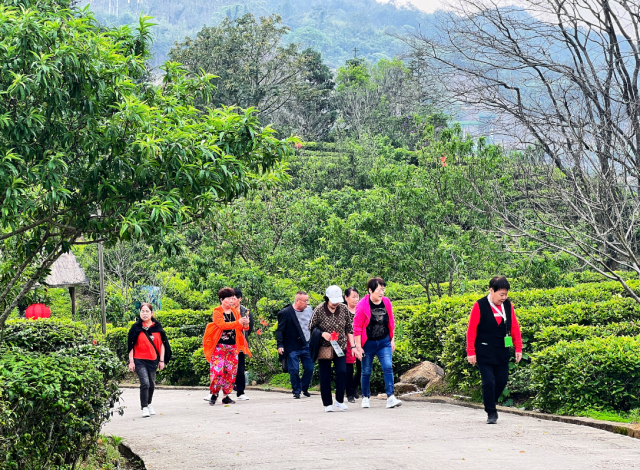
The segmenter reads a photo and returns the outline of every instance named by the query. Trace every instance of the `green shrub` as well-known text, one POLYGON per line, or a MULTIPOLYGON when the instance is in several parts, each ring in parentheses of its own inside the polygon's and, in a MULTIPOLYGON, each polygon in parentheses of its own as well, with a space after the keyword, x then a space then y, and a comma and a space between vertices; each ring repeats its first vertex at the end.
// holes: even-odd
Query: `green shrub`
POLYGON ((168 282, 166 294, 174 301, 184 308, 196 310, 202 310, 211 308, 218 302, 217 293, 206 290, 202 292, 192 290, 189 281, 181 279, 180 276, 172 276, 168 282))
POLYGON ((208 323, 212 322, 212 310, 194 310, 184 309, 182 310, 163 310, 155 312, 155 316, 164 328, 169 327, 198 326, 204 329, 208 323))
POLYGON ((86 326, 65 320, 43 319, 39 320, 20 320, 8 322, 0 367, 0 467, 38 469, 71 468, 95 447, 98 434, 120 394, 117 381, 122 377, 124 369, 118 358, 107 346, 93 341, 86 326))
MULTIPOLYGON (((583 286, 543 290, 535 290, 517 293, 510 297, 516 308, 517 316, 524 333, 530 337, 543 327, 552 325, 563 326, 572 324, 589 325, 604 325, 610 322, 632 321, 640 318, 640 306, 631 299, 622 297, 615 293, 617 288, 610 283, 601 283, 596 285, 589 284, 587 289, 583 286), (599 289, 603 286, 609 289, 599 289), (595 302, 602 299, 606 301, 595 302)), ((426 305, 397 307, 398 314, 409 317, 406 327, 408 337, 416 349, 416 355, 421 358, 436 362, 442 354, 447 328, 461 320, 468 319, 472 307, 478 297, 475 293, 463 296, 444 298, 426 305)))
POLYGON ((106 346, 115 353, 120 360, 129 363, 127 345, 129 327, 119 327, 117 328, 108 328, 106 333, 103 337, 103 340, 106 346))
POLYGON ((17 320, 10 320, 6 322, 4 334, 4 343, 14 347, 20 348, 28 351, 51 352, 61 349, 75 346, 80 343, 88 343, 92 341, 87 328, 83 323, 62 319, 51 318, 47 319, 29 320, 25 319, 17 320))
POLYGON ((200 385, 209 386, 210 382, 210 365, 207 359, 205 359, 202 346, 192 354, 191 362, 195 380, 200 385))
POLYGON ((202 338, 192 337, 175 338, 170 342, 172 353, 172 359, 167 365, 164 370, 158 372, 158 381, 165 379, 172 385, 198 385, 199 379, 194 372, 192 359, 194 352, 202 346, 202 338))
POLYGON ((534 342, 532 344, 533 350, 540 350, 552 346, 561 341, 579 341, 595 337, 624 336, 635 336, 640 335, 640 323, 630 322, 622 322, 620 323, 613 323, 602 326, 569 325, 564 327, 552 326, 542 328, 535 336, 534 342))
POLYGON ((0 365, 0 380, 3 386, 3 398, 6 402, 5 414, 0 421, 0 435, 4 436, 2 443, 4 447, 0 453, 0 467, 5 468, 47 469, 73 466, 79 460, 87 456, 95 446, 101 427, 109 418, 111 408, 119 395, 117 382, 102 374, 93 360, 59 354, 49 356, 36 353, 16 350, 3 355, 0 365))
POLYGON ((289 389, 293 388, 291 387, 290 374, 288 373, 278 373, 280 374, 273 375, 269 381, 269 385, 276 387, 289 389))
POLYGON ((171 341, 178 338, 186 337, 189 335, 186 335, 183 329, 183 327, 165 327, 167 328, 163 328, 166 334, 169 341, 171 341))
POLYGON ((165 310, 179 310, 184 308, 184 306, 182 306, 177 302, 170 298, 171 297, 164 296, 162 299, 162 309, 165 310))
MULTIPOLYGON (((555 341, 562 336, 559 332, 571 325, 571 331, 578 337, 578 331, 584 331, 585 327, 592 333, 608 331, 607 335, 614 335, 615 326, 607 330, 609 322, 640 319, 640 307, 632 299, 616 298, 609 301, 597 303, 578 302, 554 307, 534 307, 516 310, 516 315, 520 324, 523 342, 523 361, 516 367, 514 362, 508 388, 509 392, 528 394, 533 393, 530 381, 530 373, 523 370, 529 367, 529 354, 543 347, 546 343, 539 345, 534 341, 544 340, 545 336, 538 336, 544 328, 556 327, 552 330, 546 330, 549 337, 556 335, 555 341), (588 327, 580 325, 595 325, 588 327)), ((447 375, 447 384, 452 388, 467 392, 477 389, 480 384, 480 377, 476 367, 469 365, 466 359, 466 333, 469 319, 465 316, 454 323, 444 327, 439 336, 441 351, 432 350, 431 354, 444 369, 447 375)), ((636 332, 640 333, 640 327, 635 327, 629 322, 619 327, 620 335, 636 332)), ((567 339, 573 339, 567 334, 567 339)))
POLYGON ((640 319, 640 305, 631 299, 625 298, 616 298, 603 302, 577 302, 545 308, 536 306, 516 311, 517 317, 524 335, 532 338, 543 328, 547 326, 566 326, 571 325, 594 326, 603 326, 613 322, 628 322, 640 319))
POLYGON ((544 411, 569 414, 576 411, 589 409, 602 410, 628 411, 640 407, 640 398, 637 393, 640 386, 640 338, 618 337, 594 338, 577 342, 562 342, 538 352, 533 356, 531 381, 537 393, 534 404, 544 411))

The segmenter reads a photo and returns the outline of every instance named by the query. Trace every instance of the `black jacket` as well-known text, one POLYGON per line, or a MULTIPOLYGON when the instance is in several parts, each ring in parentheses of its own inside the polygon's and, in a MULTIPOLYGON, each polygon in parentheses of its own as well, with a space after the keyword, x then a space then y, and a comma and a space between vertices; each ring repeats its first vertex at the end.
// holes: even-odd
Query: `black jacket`
POLYGON ((277 348, 284 348, 284 356, 286 357, 289 353, 303 348, 307 346, 306 340, 299 323, 298 318, 292 305, 290 304, 278 313, 278 326, 276 332, 277 348))
POLYGON ((161 336, 162 342, 165 348, 164 362, 166 366, 171 359, 172 355, 171 348, 165 332, 162 327, 159 321, 155 319, 153 319, 154 324, 145 332, 143 328, 141 318, 133 325, 132 325, 128 333, 128 348, 127 353, 129 353, 134 347, 140 333, 149 334, 158 332, 161 336))
POLYGON ((313 362, 316 362, 318 357, 320 348, 322 344, 323 340, 322 336, 323 332, 319 327, 314 327, 310 334, 309 349, 310 347, 310 355, 313 362))
POLYGON ((505 338, 507 334, 511 330, 512 316, 512 307, 510 301, 506 300, 503 304, 506 315, 506 322, 502 321, 499 326, 495 319, 493 311, 487 298, 483 297, 477 301, 480 311, 480 321, 477 328, 477 333, 475 346, 478 364, 485 364, 498 365, 508 363, 510 356, 510 349, 505 346, 505 338))

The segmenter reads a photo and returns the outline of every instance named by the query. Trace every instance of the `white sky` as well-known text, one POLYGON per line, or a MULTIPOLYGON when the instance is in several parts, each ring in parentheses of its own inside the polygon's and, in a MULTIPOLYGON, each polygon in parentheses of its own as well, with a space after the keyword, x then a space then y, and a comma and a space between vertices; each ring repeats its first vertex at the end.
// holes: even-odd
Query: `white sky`
MULTIPOLYGON (((421 10, 429 13, 435 11, 444 7, 446 0, 401 0, 397 3, 411 3, 415 6, 421 10)), ((383 0, 376 0, 382 3, 387 3, 387 1, 383 0)))

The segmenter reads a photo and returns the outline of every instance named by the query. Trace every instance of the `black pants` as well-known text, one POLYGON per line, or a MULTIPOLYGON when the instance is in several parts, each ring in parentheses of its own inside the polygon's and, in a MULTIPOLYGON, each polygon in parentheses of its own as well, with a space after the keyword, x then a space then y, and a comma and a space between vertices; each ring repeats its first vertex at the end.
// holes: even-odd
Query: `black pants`
POLYGON ((336 401, 343 404, 344 398, 346 375, 346 356, 338 357, 334 356, 333 360, 323 359, 318 360, 319 373, 320 379, 320 385, 322 401, 324 406, 328 406, 333 404, 331 389, 332 371, 332 361, 335 368, 336 397, 336 401))
POLYGON ((239 352, 238 357, 238 363, 236 379, 235 386, 236 384, 236 392, 238 397, 244 394, 246 385, 245 374, 245 355, 243 352, 239 352))
POLYGON ((353 397, 359 384, 361 380, 362 366, 360 360, 356 359, 356 364, 346 364, 346 395, 349 397, 353 397), (355 368, 355 374, 353 373, 355 368))
POLYGON ((501 364, 482 364, 478 363, 478 367, 480 371, 482 380, 482 389, 483 401, 485 410, 488 414, 496 412, 496 402, 504 390, 508 380, 509 362, 501 364))
POLYGON ((134 359, 135 371, 139 379, 140 385, 140 395, 141 409, 146 407, 151 404, 155 387, 156 372, 158 364, 158 361, 153 360, 139 359, 134 359))

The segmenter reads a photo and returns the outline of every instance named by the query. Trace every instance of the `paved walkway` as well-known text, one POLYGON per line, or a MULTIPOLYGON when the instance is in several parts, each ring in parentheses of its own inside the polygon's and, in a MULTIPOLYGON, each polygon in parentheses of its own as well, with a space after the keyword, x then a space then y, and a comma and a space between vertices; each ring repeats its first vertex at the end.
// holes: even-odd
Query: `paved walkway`
POLYGON ((137 389, 126 389, 123 396, 126 407, 124 416, 115 415, 102 432, 122 437, 143 460, 148 470, 229 468, 236 469, 486 469, 623 469, 640 468, 640 440, 586 427, 517 416, 503 413, 495 426, 484 424, 485 416, 481 411, 452 405, 406 401, 400 408, 387 410, 383 400, 372 400, 372 409, 361 409, 359 401, 346 412, 324 413, 319 396, 295 400, 288 394, 250 391, 250 401, 211 407, 202 399, 207 391, 158 390, 153 398, 157 416, 143 419, 140 415, 137 389))

